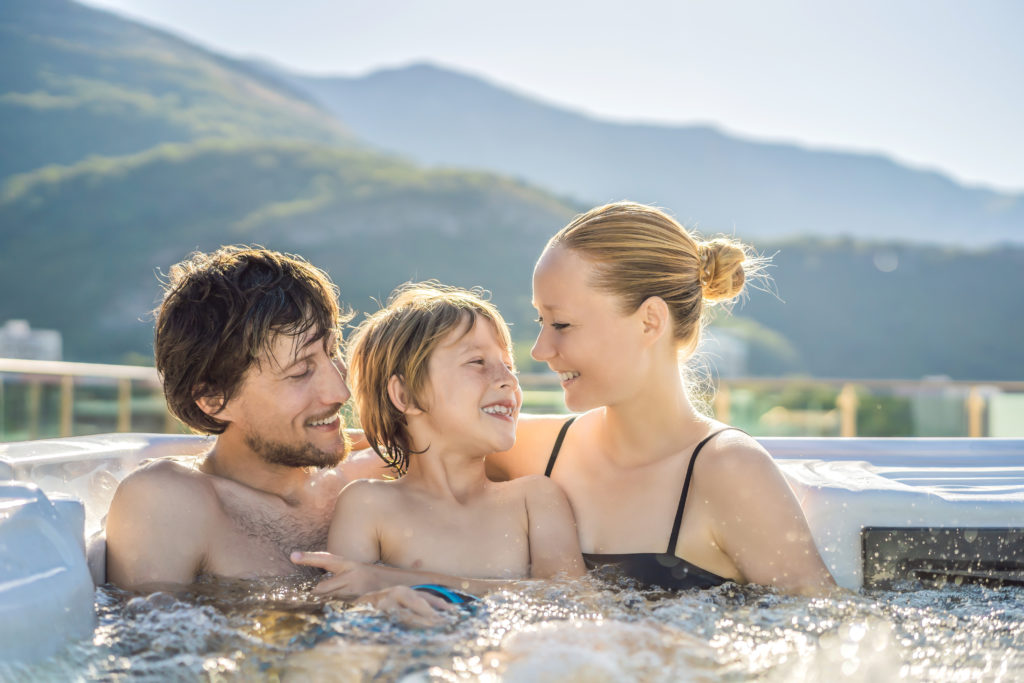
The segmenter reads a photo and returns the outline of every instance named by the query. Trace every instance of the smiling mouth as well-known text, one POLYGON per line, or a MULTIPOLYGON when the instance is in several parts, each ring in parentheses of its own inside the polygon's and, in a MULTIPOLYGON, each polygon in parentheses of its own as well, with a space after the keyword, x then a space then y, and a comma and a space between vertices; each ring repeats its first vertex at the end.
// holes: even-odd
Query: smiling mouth
POLYGON ((516 414, 516 410, 514 406, 509 404, 491 404, 480 409, 486 414, 507 419, 514 419, 516 414))
POLYGON ((334 425, 340 418, 340 412, 336 411, 326 416, 308 421, 305 426, 312 427, 325 427, 334 425))
POLYGON ((580 376, 580 373, 575 371, 570 371, 566 372, 559 372, 557 373, 561 381, 564 382, 569 381, 576 378, 580 376))

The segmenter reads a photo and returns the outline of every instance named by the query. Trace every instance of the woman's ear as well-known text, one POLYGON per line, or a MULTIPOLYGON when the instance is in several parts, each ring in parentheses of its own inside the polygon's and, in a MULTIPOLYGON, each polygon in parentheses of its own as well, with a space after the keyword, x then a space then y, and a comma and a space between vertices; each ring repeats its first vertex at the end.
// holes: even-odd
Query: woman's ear
POLYGON ((389 398, 394 406, 402 413, 406 415, 413 415, 422 413, 422 411, 416 406, 409 393, 403 379, 397 375, 393 375, 388 379, 387 389, 389 398))
POLYGON ((671 317, 667 304, 660 296, 650 296, 642 303, 637 311, 645 340, 649 340, 652 343, 662 337, 671 328, 671 317))

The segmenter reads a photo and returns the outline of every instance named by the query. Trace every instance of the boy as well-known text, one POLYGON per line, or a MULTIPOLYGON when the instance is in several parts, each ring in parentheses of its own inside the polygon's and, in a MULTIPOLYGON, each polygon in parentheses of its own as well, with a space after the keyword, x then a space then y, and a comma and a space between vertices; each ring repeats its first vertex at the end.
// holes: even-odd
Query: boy
POLYGON ((386 307, 367 319, 354 334, 349 355, 351 379, 362 426, 373 449, 401 477, 390 481, 360 480, 348 485, 338 498, 328 537, 328 551, 362 563, 380 562, 403 569, 473 578, 546 578, 561 574, 580 576, 584 571, 572 512, 562 491, 546 477, 535 476, 497 483, 486 479, 484 457, 512 447, 522 396, 512 363, 508 328, 496 308, 475 292, 426 283, 399 288, 386 307))

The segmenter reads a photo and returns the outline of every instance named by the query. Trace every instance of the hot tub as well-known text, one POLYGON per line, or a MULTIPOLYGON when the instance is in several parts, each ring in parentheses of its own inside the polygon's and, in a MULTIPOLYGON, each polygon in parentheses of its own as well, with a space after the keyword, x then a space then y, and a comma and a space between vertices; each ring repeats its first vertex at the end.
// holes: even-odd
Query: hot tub
MULTIPOLYGON (((788 478, 806 514, 819 551, 840 585, 853 590, 898 585, 900 580, 1024 584, 1024 439, 878 439, 762 438, 761 443, 773 454, 788 478)), ((211 445, 206 437, 135 434, 116 434, 0 445, 0 479, 9 479, 0 490, 0 547, 3 551, 0 580, 0 659, 36 659, 48 656, 68 640, 88 636, 94 623, 93 584, 103 579, 102 553, 95 554, 87 569, 85 540, 98 530, 118 482, 144 459, 172 455, 195 455, 211 445)))

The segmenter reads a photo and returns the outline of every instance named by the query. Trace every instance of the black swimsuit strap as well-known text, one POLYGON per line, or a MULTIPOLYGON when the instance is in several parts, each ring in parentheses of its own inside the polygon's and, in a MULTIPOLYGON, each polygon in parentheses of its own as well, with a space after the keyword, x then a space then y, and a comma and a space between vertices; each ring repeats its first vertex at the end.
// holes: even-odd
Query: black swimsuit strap
POLYGON ((552 470, 566 434, 570 425, 571 425, 576 418, 576 416, 572 416, 564 423, 554 444, 545 472, 545 477, 550 477, 552 470))
POLYGON ((726 427, 712 433, 702 440, 696 447, 691 458, 688 466, 682 491, 668 545, 666 553, 670 555, 675 555, 675 549, 678 540, 685 504, 687 497, 695 462, 701 450, 712 438, 725 431, 734 430, 743 431, 733 427, 726 427))

